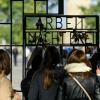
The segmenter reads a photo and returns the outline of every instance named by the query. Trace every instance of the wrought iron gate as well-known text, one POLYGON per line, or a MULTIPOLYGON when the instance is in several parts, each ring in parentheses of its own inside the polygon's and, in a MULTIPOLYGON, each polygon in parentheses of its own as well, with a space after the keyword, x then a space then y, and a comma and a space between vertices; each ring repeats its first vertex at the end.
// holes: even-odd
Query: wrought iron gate
MULTIPOLYGON (((61 52, 64 46, 65 47, 70 47, 70 46, 74 48, 80 46, 85 48, 86 51, 87 49, 87 48, 95 46, 96 46, 98 50, 99 46, 99 16, 95 15, 64 15, 64 9, 63 5, 64 1, 62 0, 58 0, 58 13, 52 13, 52 14, 48 12, 48 0, 34 0, 34 13, 25 13, 24 10, 25 6, 24 5, 25 0, 10 0, 10 22, 4 23, 0 23, 2 25, 9 25, 10 29, 10 43, 7 45, 0 45, 5 47, 6 46, 10 47, 11 55, 11 59, 12 57, 12 53, 13 47, 19 47, 23 50, 21 50, 22 58, 21 57, 22 61, 22 77, 24 78, 28 69, 26 65, 26 59, 25 61, 26 53, 26 47, 33 46, 38 46, 36 45, 43 46, 44 44, 47 45, 54 45, 60 47, 61 52), (22 37, 22 43, 17 45, 13 44, 13 33, 13 17, 14 3, 19 3, 22 5, 21 8, 21 19, 20 17, 21 26, 17 26, 20 27, 21 27, 22 37), (45 13, 37 13, 37 1, 44 2, 46 2, 45 9, 45 13), (93 28, 85 27, 85 20, 87 20, 92 18, 95 24, 93 28), (31 24, 28 23, 31 21, 31 24)), ((13 84, 13 63, 12 65, 12 72, 10 76, 11 79, 13 84)), ((22 91, 20 89, 16 89, 20 92, 22 91)))

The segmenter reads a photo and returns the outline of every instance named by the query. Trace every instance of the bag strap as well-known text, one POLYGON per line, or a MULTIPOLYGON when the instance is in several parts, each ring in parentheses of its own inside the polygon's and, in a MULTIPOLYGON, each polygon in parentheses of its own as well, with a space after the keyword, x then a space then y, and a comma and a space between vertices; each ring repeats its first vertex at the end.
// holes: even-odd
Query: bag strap
POLYGON ((90 100, 92 100, 90 96, 86 90, 78 80, 74 77, 73 76, 70 72, 69 75, 70 76, 71 76, 75 82, 79 85, 84 92, 88 98, 90 100))

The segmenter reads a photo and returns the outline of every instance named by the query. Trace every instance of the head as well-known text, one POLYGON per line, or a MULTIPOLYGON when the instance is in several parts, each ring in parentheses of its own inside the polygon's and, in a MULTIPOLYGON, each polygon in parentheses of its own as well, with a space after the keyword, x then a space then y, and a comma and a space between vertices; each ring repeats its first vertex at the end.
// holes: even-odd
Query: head
POLYGON ((35 72, 38 68, 39 69, 42 59, 42 55, 43 49, 42 47, 36 47, 32 53, 33 58, 32 61, 32 68, 35 72))
POLYGON ((10 59, 9 55, 5 50, 1 49, 0 50, 0 75, 3 71, 5 75, 8 75, 10 72, 11 70, 10 66, 11 68, 10 63, 10 59))
POLYGON ((75 49, 77 50, 73 50, 73 53, 72 51, 68 59, 68 64, 73 63, 82 63, 82 62, 86 64, 86 65, 91 67, 91 63, 90 62, 86 56, 85 52, 84 52, 81 50, 75 49))
POLYGON ((56 47, 54 46, 51 46, 47 47, 47 48, 44 54, 43 65, 45 67, 51 69, 59 63, 60 63, 60 55, 56 47))

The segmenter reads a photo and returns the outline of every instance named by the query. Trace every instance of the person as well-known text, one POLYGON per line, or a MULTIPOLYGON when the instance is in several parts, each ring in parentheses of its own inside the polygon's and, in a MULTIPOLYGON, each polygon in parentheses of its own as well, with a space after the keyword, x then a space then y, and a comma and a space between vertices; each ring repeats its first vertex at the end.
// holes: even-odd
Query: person
POLYGON ((30 54, 30 50, 29 47, 26 47, 26 54, 25 58, 26 62, 25 60, 26 64, 27 64, 30 54))
POLYGON ((64 72, 63 71, 59 65, 59 67, 56 65, 60 63, 60 56, 57 48, 53 46, 49 46, 46 48, 43 58, 44 56, 40 69, 33 75, 32 79, 30 89, 29 88, 28 100, 54 100, 56 99, 57 91, 58 84, 61 80, 64 72))
POLYGON ((67 50, 63 50, 63 63, 64 67, 67 62, 68 53, 67 50))
POLYGON ((8 80, 7 76, 10 72, 11 71, 10 64, 10 59, 9 55, 5 50, 1 49, 0 50, 0 100, 20 100, 19 94, 18 96, 17 94, 13 89, 11 85, 11 83, 9 79, 8 80))
POLYGON ((95 52, 90 60, 92 65, 92 72, 95 73, 96 73, 96 67, 98 62, 100 62, 100 47, 97 52, 95 52))
POLYGON ((85 54, 82 50, 76 50, 78 49, 74 50, 73 51, 68 58, 67 66, 66 64, 64 68, 66 71, 66 75, 64 79, 62 84, 64 85, 62 85, 63 89, 63 100, 100 100, 100 69, 98 68, 97 67, 97 72, 98 76, 96 76, 96 75, 92 73, 91 64, 89 60, 87 58, 85 54), (79 85, 80 84, 77 84, 76 80, 82 85, 89 95, 92 99, 88 99, 87 95, 85 93, 79 85))
POLYGON ((42 54, 43 48, 41 47, 36 47, 33 51, 29 60, 27 64, 27 68, 29 68, 31 65, 31 67, 28 71, 26 76, 21 82, 21 87, 22 93, 25 98, 25 100, 29 99, 28 98, 28 93, 30 85, 31 80, 33 75, 39 68, 42 61, 42 54))
POLYGON ((17 47, 14 47, 12 51, 14 60, 14 65, 17 66, 17 61, 18 51, 17 47))

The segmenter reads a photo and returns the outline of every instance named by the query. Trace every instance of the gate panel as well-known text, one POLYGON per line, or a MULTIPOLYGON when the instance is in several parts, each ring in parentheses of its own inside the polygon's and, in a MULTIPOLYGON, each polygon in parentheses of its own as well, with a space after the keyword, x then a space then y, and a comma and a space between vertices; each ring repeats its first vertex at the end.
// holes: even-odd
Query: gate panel
MULTIPOLYGON (((32 50, 37 46, 52 45, 54 45, 60 50, 61 58, 63 54, 63 49, 70 48, 83 48, 87 54, 89 48, 97 47, 97 51, 99 47, 99 16, 93 15, 64 15, 64 9, 63 4, 64 6, 64 0, 58 0, 57 3, 57 8, 58 8, 57 12, 51 14, 49 8, 49 1, 51 0, 34 0, 30 3, 34 4, 30 7, 30 13, 27 13, 27 3, 24 3, 28 1, 26 0, 10 0, 9 3, 10 3, 10 7, 8 11, 10 17, 6 20, 8 21, 0 22, 0 29, 3 29, 2 33, 0 33, 0 37, 1 35, 3 38, 7 37, 8 41, 8 43, 5 42, 5 40, 2 40, 2 44, 0 44, 0 48, 2 48, 6 49, 9 53, 11 57, 12 60, 11 63, 12 72, 11 73, 8 77, 11 79, 13 87, 19 92, 21 92, 20 86, 21 80, 25 77, 27 72, 30 69, 28 68, 27 67, 27 62, 26 58, 27 56, 26 51, 27 53, 27 48, 32 48, 32 50), (91 19, 95 23, 93 28, 91 29, 87 26, 85 25, 85 21, 91 19), (45 12, 41 13, 41 9, 37 10, 38 4, 38 2, 41 2, 46 5, 42 5, 45 6, 43 10, 45 12), (14 51, 13 51, 16 47, 18 51, 17 59, 18 61, 16 66, 16 63, 14 53, 14 51), (17 9, 20 9, 20 12, 17 12, 17 9), (18 38, 18 41, 16 37, 18 37, 21 36, 21 38, 18 38), (16 26, 18 29, 18 31, 16 31, 16 26), (16 3, 17 5, 17 6, 15 5, 16 3), (17 15, 17 17, 14 16, 17 15)), ((30 55, 31 53, 32 51, 30 51, 30 55)), ((62 63, 63 65, 63 60, 62 63)))

